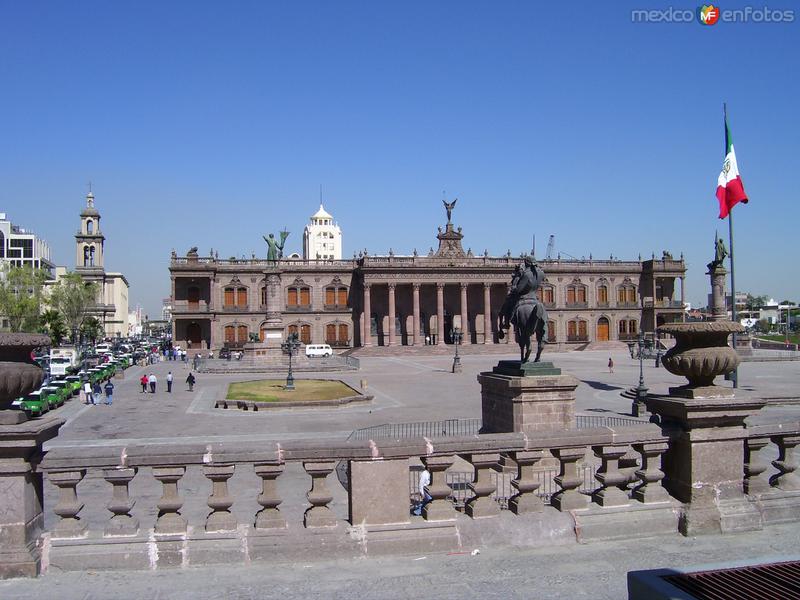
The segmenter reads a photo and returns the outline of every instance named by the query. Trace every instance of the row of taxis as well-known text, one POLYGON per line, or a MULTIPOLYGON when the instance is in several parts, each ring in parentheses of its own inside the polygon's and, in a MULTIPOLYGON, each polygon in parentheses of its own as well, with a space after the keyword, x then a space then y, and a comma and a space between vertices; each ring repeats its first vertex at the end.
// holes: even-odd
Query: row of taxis
POLYGON ((107 361, 74 374, 48 380, 37 390, 17 399, 13 404, 15 408, 25 411, 29 418, 41 416, 50 410, 60 407, 74 396, 78 396, 85 383, 89 382, 93 387, 95 383, 103 382, 114 376, 118 370, 124 370, 132 364, 132 359, 130 355, 121 354, 114 356, 109 356, 107 361))

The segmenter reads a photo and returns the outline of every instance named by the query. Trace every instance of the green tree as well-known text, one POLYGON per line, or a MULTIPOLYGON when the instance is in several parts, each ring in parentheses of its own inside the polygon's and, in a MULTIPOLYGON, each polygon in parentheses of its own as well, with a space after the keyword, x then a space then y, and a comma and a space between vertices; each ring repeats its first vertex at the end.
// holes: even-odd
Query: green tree
POLYGON ((89 340, 93 345, 98 339, 103 337, 104 333, 103 327, 99 320, 96 317, 90 316, 84 320, 80 330, 85 340, 89 340))
POLYGON ((42 287, 48 275, 45 271, 28 267, 11 267, 4 264, 3 271, 0 275, 0 313, 9 321, 9 327, 12 332, 36 332, 39 327, 39 320, 42 304, 42 287))
POLYGON ((50 305, 56 310, 60 312, 63 317, 67 328, 74 344, 78 341, 78 334, 85 321, 89 316, 89 311, 95 306, 99 288, 97 283, 85 283, 79 274, 72 272, 61 278, 53 288, 50 297, 50 305))
POLYGON ((41 324, 41 331, 48 334, 54 346, 59 346, 68 333, 63 317, 59 311, 52 309, 48 309, 42 313, 40 318, 41 324))
POLYGON ((747 294, 747 297, 745 303, 747 310, 754 310, 765 305, 768 300, 767 296, 762 295, 756 296, 750 295, 752 294, 747 294))

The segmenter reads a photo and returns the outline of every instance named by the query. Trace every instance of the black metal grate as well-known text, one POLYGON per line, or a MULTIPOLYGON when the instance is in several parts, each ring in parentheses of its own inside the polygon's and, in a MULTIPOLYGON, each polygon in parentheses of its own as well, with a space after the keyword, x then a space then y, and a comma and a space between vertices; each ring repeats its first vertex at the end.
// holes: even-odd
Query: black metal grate
POLYGON ((800 599, 800 561, 787 562, 698 572, 686 574, 662 576, 663 579, 691 595, 698 600, 745 599, 749 600, 800 599))

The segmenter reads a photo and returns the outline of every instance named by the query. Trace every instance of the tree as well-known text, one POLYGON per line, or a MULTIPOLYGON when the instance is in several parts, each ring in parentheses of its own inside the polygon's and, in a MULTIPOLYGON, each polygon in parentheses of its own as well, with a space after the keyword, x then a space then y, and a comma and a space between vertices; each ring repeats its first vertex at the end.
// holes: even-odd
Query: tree
POLYGON ((104 331, 101 323, 96 317, 90 316, 84 320, 80 330, 85 340, 89 340, 92 344, 96 343, 97 339, 103 337, 104 331))
POLYGON ((4 265, 3 272, 0 276, 0 314, 7 318, 11 332, 36 332, 39 326, 39 319, 42 303, 42 287, 48 275, 44 270, 27 267, 11 267, 4 265))
POLYGON ((90 309, 95 306, 99 288, 96 283, 85 283, 79 274, 73 272, 63 276, 53 288, 50 298, 50 303, 52 307, 60 312, 71 335, 73 343, 78 342, 78 334, 89 314, 90 309))
POLYGON ((754 310, 763 306, 768 302, 767 296, 762 295, 756 296, 750 295, 752 294, 747 294, 745 305, 747 310, 754 310))
POLYGON ((62 340, 67 336, 68 332, 63 317, 59 311, 53 309, 49 309, 42 313, 40 320, 42 333, 47 333, 51 339, 53 346, 59 346, 62 340))

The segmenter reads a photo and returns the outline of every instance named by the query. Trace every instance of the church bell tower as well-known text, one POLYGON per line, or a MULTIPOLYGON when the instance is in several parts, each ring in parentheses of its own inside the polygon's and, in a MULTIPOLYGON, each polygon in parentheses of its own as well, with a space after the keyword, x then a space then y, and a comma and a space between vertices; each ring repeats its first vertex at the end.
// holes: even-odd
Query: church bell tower
POLYGON ((80 231, 75 235, 76 243, 76 267, 77 271, 94 270, 104 270, 104 237, 100 228, 100 214, 94 205, 94 196, 90 190, 86 197, 86 206, 80 214, 80 231))

